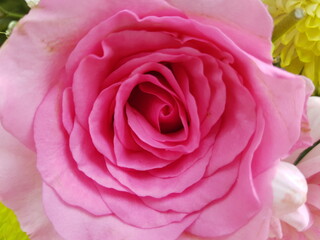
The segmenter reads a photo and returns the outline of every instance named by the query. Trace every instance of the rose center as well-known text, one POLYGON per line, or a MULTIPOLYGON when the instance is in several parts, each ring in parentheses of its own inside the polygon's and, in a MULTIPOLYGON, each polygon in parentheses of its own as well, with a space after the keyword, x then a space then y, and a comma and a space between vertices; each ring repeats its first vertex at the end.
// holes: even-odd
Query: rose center
POLYGON ((181 120, 179 111, 179 107, 176 99, 163 89, 153 84, 149 83, 141 83, 133 89, 128 101, 130 105, 134 108, 155 128, 163 134, 170 133, 178 131, 183 128, 181 120))

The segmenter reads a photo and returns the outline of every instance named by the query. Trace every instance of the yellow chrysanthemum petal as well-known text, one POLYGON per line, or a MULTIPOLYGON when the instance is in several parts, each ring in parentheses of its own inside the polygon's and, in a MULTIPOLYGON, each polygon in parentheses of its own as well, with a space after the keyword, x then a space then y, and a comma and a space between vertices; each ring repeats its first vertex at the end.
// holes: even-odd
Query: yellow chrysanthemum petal
POLYGON ((320 14, 320 0, 262 0, 267 5, 270 13, 274 19, 276 33, 282 35, 273 38, 274 46, 273 56, 276 58, 280 57, 280 66, 288 71, 305 75, 313 81, 316 87, 315 95, 320 95, 320 14), (276 28, 282 24, 287 22, 288 16, 291 16, 297 8, 302 9, 305 15, 301 20, 293 21, 290 22, 291 25, 286 27, 285 31, 280 31, 276 28))
POLYGON ((310 42, 315 42, 320 41, 320 30, 317 28, 308 28, 306 32, 306 34, 310 42))
POLYGON ((20 227, 19 223, 13 211, 7 208, 0 202, 0 239, 3 240, 29 240, 29 239, 26 233, 21 230, 20 227))
POLYGON ((316 10, 317 10, 318 5, 317 3, 314 3, 310 4, 305 7, 305 12, 306 10, 307 15, 314 17, 315 15, 316 10))

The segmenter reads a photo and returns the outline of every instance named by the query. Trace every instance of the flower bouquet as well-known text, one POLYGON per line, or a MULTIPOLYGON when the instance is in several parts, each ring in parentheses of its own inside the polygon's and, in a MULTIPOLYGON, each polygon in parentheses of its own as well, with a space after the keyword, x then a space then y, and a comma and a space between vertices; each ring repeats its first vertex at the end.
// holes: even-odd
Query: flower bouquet
POLYGON ((217 240, 320 239, 320 159, 319 147, 320 99, 314 95, 318 94, 320 39, 318 1, 202 0, 78 0, 0 1, 3 44, 0 49, 0 199, 0 239, 33 240, 217 240))

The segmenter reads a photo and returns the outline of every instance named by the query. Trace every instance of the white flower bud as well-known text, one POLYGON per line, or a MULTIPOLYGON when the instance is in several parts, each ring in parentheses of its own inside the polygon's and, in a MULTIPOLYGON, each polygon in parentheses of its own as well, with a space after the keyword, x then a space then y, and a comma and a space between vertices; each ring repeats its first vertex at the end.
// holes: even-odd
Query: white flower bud
POLYGON ((274 216, 279 217, 291 213, 295 211, 306 202, 308 187, 307 182, 304 176, 296 166, 287 162, 280 162, 277 168, 275 176, 272 183, 273 193, 273 208, 274 216))
POLYGON ((305 204, 301 206, 294 212, 290 213, 281 217, 280 219, 293 227, 298 231, 303 231, 307 229, 310 225, 310 214, 308 209, 305 204))
POLYGON ((30 8, 32 8, 36 6, 37 6, 40 1, 41 0, 25 0, 27 4, 30 8))
POLYGON ((17 21, 11 21, 8 26, 6 32, 5 30, 5 34, 8 38, 9 37, 17 23, 17 21))

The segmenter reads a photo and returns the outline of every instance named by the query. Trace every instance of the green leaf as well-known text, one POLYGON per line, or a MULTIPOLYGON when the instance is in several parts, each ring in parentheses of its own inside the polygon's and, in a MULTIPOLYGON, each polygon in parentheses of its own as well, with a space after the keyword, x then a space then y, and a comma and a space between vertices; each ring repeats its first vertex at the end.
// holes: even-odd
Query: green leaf
MULTIPOLYGON (((0 32, 4 33, 7 29, 8 25, 11 21, 16 21, 20 19, 22 17, 29 12, 29 8, 26 3, 25 0, 0 0, 0 32)), ((5 34, 0 34, 0 47, 7 38, 5 34)), ((1 237, 0 240, 2 240, 1 237)))
POLYGON ((27 234, 21 230, 19 223, 13 211, 5 206, 0 202, 0 240, 29 240, 29 238, 27 234))

